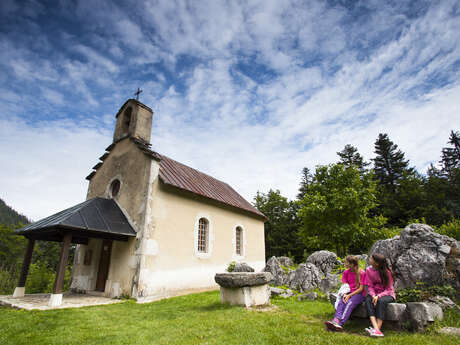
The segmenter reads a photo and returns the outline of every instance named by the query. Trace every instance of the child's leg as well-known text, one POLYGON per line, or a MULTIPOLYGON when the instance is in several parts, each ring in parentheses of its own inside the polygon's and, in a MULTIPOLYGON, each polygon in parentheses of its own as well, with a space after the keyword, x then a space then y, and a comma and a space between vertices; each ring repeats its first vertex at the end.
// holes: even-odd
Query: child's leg
POLYGON ((349 318, 353 310, 360 304, 364 301, 364 297, 361 293, 356 295, 352 296, 345 305, 342 315, 339 316, 340 323, 342 327, 349 318))
POLYGON ((380 329, 377 323, 376 316, 375 308, 372 302, 372 297, 369 295, 367 295, 365 301, 366 309, 372 325, 374 329, 380 330, 380 329))
POLYGON ((334 318, 341 320, 341 315, 342 315, 345 308, 345 304, 343 303, 342 296, 338 296, 337 298, 340 298, 337 308, 334 318))
POLYGON ((379 329, 378 327, 379 331, 383 323, 383 321, 385 317, 385 313, 388 303, 390 303, 394 302, 394 298, 391 296, 383 296, 378 299, 378 301, 376 307, 376 311, 375 315, 377 320, 376 319, 379 329))

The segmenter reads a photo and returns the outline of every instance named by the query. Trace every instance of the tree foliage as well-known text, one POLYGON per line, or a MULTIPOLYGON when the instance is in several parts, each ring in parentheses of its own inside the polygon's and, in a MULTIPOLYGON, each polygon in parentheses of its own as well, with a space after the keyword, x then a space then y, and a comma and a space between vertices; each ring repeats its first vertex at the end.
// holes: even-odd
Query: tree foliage
POLYGON ((306 246, 320 246, 324 249, 333 249, 341 256, 352 250, 365 250, 362 244, 368 244, 374 239, 375 235, 385 222, 384 218, 380 216, 371 216, 370 211, 377 206, 376 189, 376 184, 372 174, 366 174, 362 176, 360 170, 353 165, 346 167, 342 164, 335 164, 327 166, 318 166, 312 182, 308 187, 304 197, 300 202, 301 206, 298 214, 302 222, 299 232, 306 246))
POLYGON ((346 168, 353 166, 359 169, 361 173, 366 173, 367 168, 370 164, 369 162, 365 162, 364 159, 359 152, 357 148, 347 143, 342 151, 336 152, 340 159, 339 163, 343 164, 346 168))
POLYGON ((303 260, 304 250, 304 246, 302 241, 297 234, 297 230, 299 226, 299 219, 297 218, 298 204, 282 196, 279 190, 270 190, 267 194, 258 192, 254 200, 254 206, 267 216, 268 220, 265 224, 265 238, 266 258, 273 256, 289 256, 298 261, 303 260))

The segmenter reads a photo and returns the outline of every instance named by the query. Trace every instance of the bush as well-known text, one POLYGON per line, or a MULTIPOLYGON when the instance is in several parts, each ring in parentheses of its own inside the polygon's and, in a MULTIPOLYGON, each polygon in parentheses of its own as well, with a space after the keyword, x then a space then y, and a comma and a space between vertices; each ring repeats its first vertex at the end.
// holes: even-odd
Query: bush
POLYGON ((422 282, 417 282, 415 287, 411 288, 405 288, 397 291, 397 299, 398 303, 417 302, 423 301, 438 295, 448 297, 455 300, 455 290, 452 286, 448 285, 444 286, 428 286, 422 282))
POLYGON ((233 261, 231 262, 230 262, 226 270, 228 271, 226 272, 233 272, 235 269, 236 263, 237 262, 233 261))
POLYGON ((460 241, 460 220, 458 219, 454 219, 449 222, 444 224, 434 230, 440 234, 448 236, 457 240, 458 241, 460 241))
POLYGON ((5 294, 3 295, 8 295, 13 293, 15 287, 16 287, 19 277, 19 271, 17 270, 13 267, 8 268, 6 267, 0 267, 0 295, 5 294))

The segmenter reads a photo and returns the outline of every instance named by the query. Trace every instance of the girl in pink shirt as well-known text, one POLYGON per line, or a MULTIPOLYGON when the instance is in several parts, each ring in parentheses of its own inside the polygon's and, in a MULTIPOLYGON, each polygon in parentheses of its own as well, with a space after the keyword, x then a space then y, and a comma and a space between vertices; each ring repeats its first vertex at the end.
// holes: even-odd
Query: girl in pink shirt
POLYGON ((371 266, 366 269, 365 281, 363 284, 368 286, 368 294, 366 298, 366 307, 372 326, 366 329, 370 336, 377 337, 383 337, 381 330, 385 313, 388 303, 392 303, 395 301, 395 297, 392 274, 389 268, 385 256, 378 254, 373 254, 370 258, 369 262, 371 266))
POLYGON ((350 289, 349 293, 342 296, 336 296, 340 299, 334 319, 325 322, 327 329, 337 331, 341 331, 343 326, 350 316, 353 309, 364 301, 366 293, 363 287, 363 283, 365 279, 365 272, 359 268, 358 259, 354 256, 349 255, 345 259, 345 267, 348 269, 343 272, 342 278, 342 282, 349 285, 350 289))

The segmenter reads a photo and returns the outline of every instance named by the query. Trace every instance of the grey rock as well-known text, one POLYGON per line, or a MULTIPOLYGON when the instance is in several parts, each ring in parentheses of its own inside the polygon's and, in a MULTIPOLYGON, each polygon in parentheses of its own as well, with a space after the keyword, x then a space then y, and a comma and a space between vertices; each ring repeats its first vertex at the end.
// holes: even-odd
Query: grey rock
POLYGON ((460 307, 449 298, 444 296, 434 296, 436 297, 430 297, 427 301, 438 305, 442 308, 443 311, 450 308, 460 310, 460 307))
POLYGON ((274 256, 272 256, 267 262, 265 267, 263 271, 265 272, 269 272, 271 273, 273 278, 272 279, 271 283, 277 286, 286 285, 288 281, 288 273, 284 271, 281 267, 281 264, 278 259, 274 256))
POLYGON ((337 287, 340 283, 339 278, 340 280, 340 276, 336 274, 326 273, 326 275, 322 278, 318 284, 318 288, 323 292, 328 292, 333 289, 337 287))
POLYGON ((229 273, 216 273, 215 278, 216 283, 223 287, 231 288, 262 285, 266 284, 272 280, 272 275, 268 272, 261 272, 257 273, 251 272, 233 272, 229 273))
POLYGON ((274 287, 270 287, 270 290, 271 296, 275 296, 280 295, 285 292, 285 290, 280 288, 274 287))
POLYGON ((306 263, 310 263, 315 265, 323 274, 329 273, 340 263, 335 253, 324 250, 320 250, 322 251, 317 251, 313 253, 307 258, 306 263))
POLYGON ((392 321, 397 321, 402 322, 406 320, 406 311, 407 307, 406 304, 400 303, 389 303, 385 314, 385 320, 392 321))
POLYGON ((287 298, 294 296, 294 292, 292 290, 288 289, 284 290, 284 293, 280 294, 280 297, 287 298))
POLYGON ((460 336, 460 328, 452 327, 444 327, 438 330, 439 333, 449 335, 460 336))
POLYGON ((362 254, 358 255, 354 255, 356 256, 358 260, 366 260, 368 259, 368 255, 366 254, 362 254))
POLYGON ((423 332, 430 323, 434 322, 435 319, 439 319, 442 320, 443 316, 443 312, 440 306, 433 303, 419 302, 408 302, 407 305, 407 310, 412 329, 419 332, 423 332))
POLYGON ((236 263, 233 272, 254 272, 254 269, 247 264, 243 262, 239 263, 236 263))
POLYGON ((288 279, 288 286, 292 289, 302 292, 308 291, 313 289, 317 287, 321 279, 321 274, 317 267, 314 264, 309 263, 305 264, 300 264, 298 268, 294 271, 289 272, 288 279))
POLYGON ((289 257, 283 256, 277 258, 281 265, 285 266, 286 267, 290 267, 295 265, 293 261, 289 257))
POLYGON ((310 300, 315 300, 319 297, 318 296, 316 292, 312 292, 308 293, 304 293, 297 296, 297 300, 299 301, 310 300))
POLYGON ((417 282, 423 282, 429 285, 445 285, 449 284, 458 290, 460 287, 460 246, 459 242, 452 238, 434 232, 430 226, 423 224, 411 224, 404 229, 399 236, 376 242, 372 248, 369 255, 376 253, 382 254, 388 258, 389 264, 395 277, 395 288, 398 289, 415 286, 417 282))

